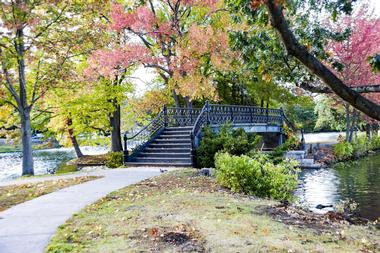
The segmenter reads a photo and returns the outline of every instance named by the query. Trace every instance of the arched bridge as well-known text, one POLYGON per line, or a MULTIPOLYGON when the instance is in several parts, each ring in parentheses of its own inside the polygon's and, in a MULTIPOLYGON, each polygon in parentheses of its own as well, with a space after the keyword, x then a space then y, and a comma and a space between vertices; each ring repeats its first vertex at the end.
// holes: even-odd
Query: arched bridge
POLYGON ((128 165, 169 166, 194 166, 194 155, 200 141, 202 134, 202 127, 209 126, 217 132, 221 125, 229 122, 233 128, 242 128, 247 132, 254 132, 264 136, 264 148, 270 149, 283 143, 284 139, 284 124, 295 130, 294 126, 288 121, 282 109, 265 108, 253 106, 227 105, 209 104, 207 101, 202 108, 173 108, 165 106, 159 114, 145 126, 140 129, 136 132, 128 132, 124 134, 124 162, 128 165))

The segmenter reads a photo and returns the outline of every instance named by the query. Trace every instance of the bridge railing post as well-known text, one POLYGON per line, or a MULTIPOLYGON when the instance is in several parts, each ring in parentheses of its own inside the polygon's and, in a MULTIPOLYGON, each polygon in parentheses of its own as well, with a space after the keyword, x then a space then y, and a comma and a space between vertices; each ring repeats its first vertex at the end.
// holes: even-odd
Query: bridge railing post
POLYGON ((127 133, 129 132, 125 132, 123 137, 124 143, 123 158, 124 164, 126 164, 128 160, 128 152, 127 139, 128 141, 127 137, 127 133))
POLYGON ((210 123, 210 117, 209 112, 210 114, 210 107, 209 102, 207 99, 205 103, 206 111, 206 124, 209 125, 210 123))
POLYGON ((165 104, 163 109, 164 119, 164 126, 167 127, 168 125, 168 118, 167 111, 167 107, 165 104))
POLYGON ((280 126, 283 127, 284 123, 284 112, 282 106, 280 109, 280 126))
POLYGON ((234 117, 233 111, 233 107, 231 105, 230 107, 230 111, 231 123, 235 122, 234 121, 233 117, 234 117))

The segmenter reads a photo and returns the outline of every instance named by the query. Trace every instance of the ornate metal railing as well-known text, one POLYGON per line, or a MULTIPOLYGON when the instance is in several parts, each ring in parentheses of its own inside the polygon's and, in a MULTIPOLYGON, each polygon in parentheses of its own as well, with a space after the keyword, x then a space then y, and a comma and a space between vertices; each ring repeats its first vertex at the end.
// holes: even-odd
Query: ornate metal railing
POLYGON ((226 122, 231 122, 235 124, 244 123, 250 123, 263 124, 276 125, 281 126, 283 122, 282 121, 282 110, 280 109, 263 108, 254 106, 223 105, 213 104, 209 104, 209 120, 210 124, 220 124, 226 122))
POLYGON ((203 108, 182 108, 168 107, 167 109, 166 107, 168 121, 167 124, 169 126, 191 126, 193 125, 202 109, 203 108))
POLYGON ((165 109, 163 109, 153 120, 136 133, 125 132, 124 137, 124 161, 128 161, 138 154, 138 152, 148 145, 156 136, 158 136, 165 127, 167 121, 165 113, 165 109), (128 148, 132 151, 130 155, 128 152, 128 148))
MULTIPOLYGON (((228 122, 235 124, 262 124, 281 127, 285 124, 295 131, 298 131, 294 126, 286 117, 282 109, 265 108, 253 106, 228 105, 210 104, 206 101, 205 105, 201 108, 177 108, 164 106, 163 110, 148 124, 136 133, 124 133, 124 160, 127 161, 134 157, 141 150, 157 137, 166 127, 181 126, 192 126, 191 134, 192 142, 192 155, 197 146, 197 140, 202 129, 206 125, 219 125, 228 122), (128 153, 128 147, 132 151, 130 155, 128 153)), ((302 139, 302 144, 304 144, 303 132, 301 129, 302 139)))

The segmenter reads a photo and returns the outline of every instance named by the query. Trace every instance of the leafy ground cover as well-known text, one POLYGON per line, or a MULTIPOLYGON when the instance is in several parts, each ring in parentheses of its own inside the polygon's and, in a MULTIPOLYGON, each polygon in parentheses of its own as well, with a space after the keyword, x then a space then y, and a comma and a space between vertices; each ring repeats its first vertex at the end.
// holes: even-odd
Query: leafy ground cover
POLYGON ((110 194, 97 202, 88 206, 61 226, 46 249, 47 252, 147 252, 378 252, 380 248, 380 231, 371 225, 350 225, 344 220, 330 214, 320 215, 269 200, 233 193, 219 186, 213 178, 200 176, 194 169, 168 172, 158 177, 141 182, 110 194))
POLYGON ((65 179, 51 180, 42 182, 17 185, 12 185, 0 187, 0 212, 13 206, 46 194, 71 186, 79 184, 96 179, 101 178, 97 176, 83 176, 79 177, 65 179))

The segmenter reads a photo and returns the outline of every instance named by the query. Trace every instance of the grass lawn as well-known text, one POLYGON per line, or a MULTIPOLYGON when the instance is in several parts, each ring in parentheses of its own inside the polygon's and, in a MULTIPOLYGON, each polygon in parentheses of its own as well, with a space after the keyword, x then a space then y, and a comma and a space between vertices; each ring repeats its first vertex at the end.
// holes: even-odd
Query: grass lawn
POLYGON ((82 176, 68 179, 64 179, 52 180, 41 182, 24 184, 20 185, 14 185, 4 186, 0 187, 0 212, 13 206, 32 199, 67 187, 100 178, 96 176, 82 176))
POLYGON ((21 151, 21 147, 18 145, 14 146, 16 145, 2 144, 0 146, 0 153, 4 153, 15 152, 21 151))
POLYGON ((277 202, 255 198, 233 193, 219 187, 212 178, 197 176, 195 170, 188 170, 168 172, 160 176, 115 192, 82 210, 60 227, 47 248, 47 252, 204 252, 380 252, 380 231, 372 226, 364 226, 348 225, 345 221, 331 218, 325 215, 317 215, 292 207, 281 207, 277 202))

